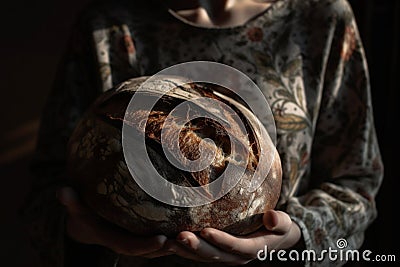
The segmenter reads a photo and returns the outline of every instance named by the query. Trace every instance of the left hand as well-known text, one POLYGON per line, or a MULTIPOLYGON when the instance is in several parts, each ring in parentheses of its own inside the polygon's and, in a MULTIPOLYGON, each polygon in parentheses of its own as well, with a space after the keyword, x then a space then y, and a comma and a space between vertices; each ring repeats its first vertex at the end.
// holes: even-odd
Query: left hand
POLYGON ((218 262, 230 265, 243 265, 257 258, 257 253, 267 245, 269 250, 273 249, 277 250, 291 248, 301 239, 301 232, 299 226, 291 220, 288 214, 281 211, 269 210, 264 214, 263 219, 264 228, 256 232, 246 236, 234 236, 222 231, 212 228, 206 228, 201 231, 199 236, 191 232, 185 231, 180 233, 175 240, 168 240, 164 248, 167 251, 172 252, 182 257, 197 261, 208 262, 218 262))

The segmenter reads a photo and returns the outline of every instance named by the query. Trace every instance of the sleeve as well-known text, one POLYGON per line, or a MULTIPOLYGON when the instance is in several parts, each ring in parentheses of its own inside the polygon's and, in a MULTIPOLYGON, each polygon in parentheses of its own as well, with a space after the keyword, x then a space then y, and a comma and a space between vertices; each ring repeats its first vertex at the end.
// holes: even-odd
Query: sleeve
MULTIPOLYGON (((66 53, 60 63, 54 82, 43 111, 35 154, 30 166, 33 180, 30 191, 21 210, 21 219, 26 226, 33 246, 38 253, 41 266, 49 266, 54 267, 71 265, 78 266, 71 262, 67 264, 66 253, 71 253, 83 245, 75 244, 64 235, 64 221, 66 213, 64 207, 56 200, 56 190, 61 186, 68 184, 66 177, 65 162, 66 145, 69 137, 75 125, 82 114, 90 104, 101 91, 95 58, 93 47, 92 36, 81 21, 78 21, 72 31, 66 53)), ((82 257, 81 262, 86 261, 82 257)))
POLYGON ((336 26, 334 35, 330 44, 330 52, 326 66, 321 97, 321 104, 314 134, 314 139, 311 154, 311 189, 304 194, 292 197, 287 202, 285 208, 292 218, 301 227, 306 249, 305 258, 306 266, 340 266, 352 259, 353 252, 361 247, 364 237, 364 232, 377 216, 375 198, 383 178, 383 166, 374 125, 368 68, 362 44, 351 8, 345 1, 335 1, 340 3, 338 15, 334 18, 336 26))

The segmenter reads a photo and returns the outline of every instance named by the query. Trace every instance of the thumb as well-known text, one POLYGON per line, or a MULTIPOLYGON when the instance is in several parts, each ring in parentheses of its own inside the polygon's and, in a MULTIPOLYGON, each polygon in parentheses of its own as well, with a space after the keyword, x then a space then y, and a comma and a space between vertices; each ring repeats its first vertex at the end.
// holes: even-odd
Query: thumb
POLYGON ((85 212, 85 208, 81 205, 78 195, 74 189, 70 187, 61 187, 61 188, 57 190, 56 195, 58 199, 67 209, 69 213, 83 213, 85 212))
POLYGON ((289 215, 286 213, 282 211, 269 210, 264 213, 263 219, 263 223, 267 230, 275 232, 284 234, 290 231, 290 229, 292 225, 292 221, 289 215))

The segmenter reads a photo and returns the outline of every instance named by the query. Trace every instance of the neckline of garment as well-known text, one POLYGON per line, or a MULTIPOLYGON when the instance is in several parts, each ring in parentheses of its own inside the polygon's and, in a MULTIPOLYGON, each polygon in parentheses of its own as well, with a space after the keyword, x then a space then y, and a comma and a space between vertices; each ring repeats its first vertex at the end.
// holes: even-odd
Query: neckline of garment
POLYGON ((174 18, 183 23, 190 26, 198 29, 211 30, 236 30, 241 29, 247 26, 251 23, 259 18, 264 16, 264 15, 272 10, 276 4, 277 3, 281 1, 282 0, 278 0, 273 2, 272 2, 270 6, 269 6, 264 10, 257 14, 249 18, 245 23, 236 25, 228 26, 207 26, 195 23, 188 20, 179 15, 175 11, 170 8, 167 8, 168 13, 174 18))

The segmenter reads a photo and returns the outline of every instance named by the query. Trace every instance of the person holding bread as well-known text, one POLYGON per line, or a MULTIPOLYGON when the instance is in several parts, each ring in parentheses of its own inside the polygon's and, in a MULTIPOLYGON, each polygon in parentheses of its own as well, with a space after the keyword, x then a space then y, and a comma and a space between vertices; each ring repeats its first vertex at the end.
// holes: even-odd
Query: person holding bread
MULTIPOLYGON (((329 248, 337 249, 338 240, 346 240, 345 250, 359 249, 363 243, 365 231, 377 216, 375 198, 383 178, 383 166, 374 125, 367 61, 351 7, 347 0, 174 0, 158 1, 104 0, 93 2, 83 11, 72 31, 68 48, 61 64, 43 115, 37 149, 31 169, 35 176, 32 189, 24 207, 24 220, 29 222, 31 237, 40 254, 44 266, 221 266, 234 265, 267 266, 280 262, 260 261, 260 252, 267 245, 269 250, 313 250, 318 255, 329 248), (183 231, 173 239, 162 235, 146 237, 136 236, 104 221, 82 204, 76 191, 66 184, 65 156, 68 139, 78 120, 97 96, 130 78, 149 75, 176 64, 189 61, 213 61, 232 66, 249 76, 260 88, 272 110, 277 128, 277 150, 280 156, 283 174, 279 201, 275 209, 267 211, 263 216, 263 227, 248 236, 235 236, 215 228, 206 228, 198 233, 183 231)), ((342 266, 346 261, 332 261, 327 257, 317 260, 309 259, 291 263, 306 266, 342 266)))

